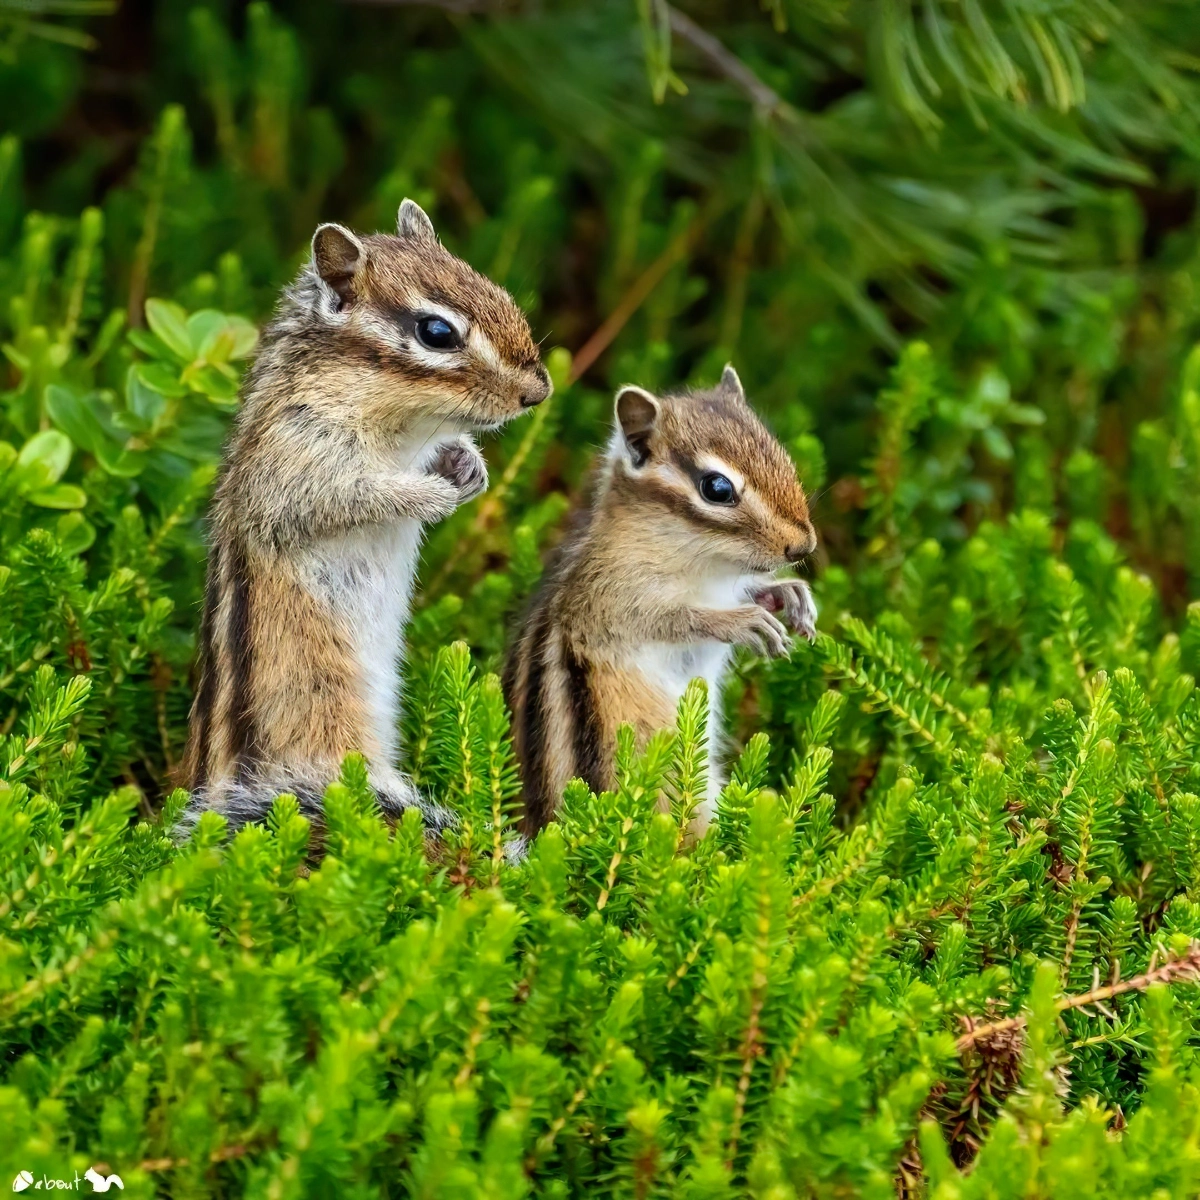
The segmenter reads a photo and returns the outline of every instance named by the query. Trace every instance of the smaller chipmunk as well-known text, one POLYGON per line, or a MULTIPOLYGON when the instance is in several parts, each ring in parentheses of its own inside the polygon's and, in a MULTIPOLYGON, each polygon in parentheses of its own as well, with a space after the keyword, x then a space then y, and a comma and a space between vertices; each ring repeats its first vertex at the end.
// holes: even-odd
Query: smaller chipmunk
POLYGON ((507 293, 443 248, 425 211, 408 199, 400 207, 396 235, 357 236, 340 225, 322 224, 313 237, 311 260, 284 295, 248 377, 214 497, 198 680, 184 768, 192 798, 183 829, 208 807, 224 813, 231 828, 265 817, 276 794, 293 792, 305 814, 319 823, 323 793, 349 751, 363 753, 381 810, 391 820, 416 805, 433 831, 447 822, 447 814, 426 803, 395 767, 402 644, 424 525, 447 516, 487 487, 486 464, 468 435, 500 426, 548 398, 552 385, 522 312, 507 293))
POLYGON ((551 819, 569 779, 581 777, 595 790, 612 787, 616 731, 623 722, 634 725, 640 745, 655 731, 674 724, 678 704, 690 679, 703 676, 709 685, 708 797, 694 815, 690 832, 698 836, 707 826, 720 785, 721 688, 736 644, 778 657, 789 653, 789 628, 814 639, 816 612, 809 587, 800 579, 774 580, 778 568, 800 562, 816 548, 816 537, 794 463, 749 407, 737 373, 728 365, 716 389, 657 396, 633 385, 622 388, 615 398, 615 430, 597 475, 593 500, 549 567, 505 667, 505 689, 513 720, 515 746, 522 768, 525 833, 530 836, 551 819))

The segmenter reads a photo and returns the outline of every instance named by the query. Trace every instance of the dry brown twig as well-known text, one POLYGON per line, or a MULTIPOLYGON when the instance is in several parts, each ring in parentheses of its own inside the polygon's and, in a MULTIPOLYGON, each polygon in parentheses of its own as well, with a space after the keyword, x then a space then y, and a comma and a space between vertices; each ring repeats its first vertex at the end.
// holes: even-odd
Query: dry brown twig
POLYGON ((763 115, 770 116, 786 112, 790 107, 775 90, 761 80, 743 61, 730 51, 714 36, 705 30, 684 13, 673 7, 668 7, 669 21, 672 32, 704 56, 717 71, 739 87, 763 115))
POLYGON ((702 209, 682 231, 677 234, 630 286, 610 314, 572 357, 568 383, 574 383, 593 364, 615 339, 631 318, 673 268, 686 254, 711 214, 702 209))
MULTIPOLYGON (((160 1172, 172 1170, 192 1165, 193 1159, 186 1157, 159 1157, 144 1159, 137 1164, 137 1169, 148 1172, 160 1172)), ((255 1147, 249 1144, 234 1144, 216 1148, 208 1156, 209 1163, 216 1164, 240 1158, 251 1152, 255 1147)), ((103 1175, 113 1174, 112 1166, 106 1162, 93 1163, 95 1171, 103 1175)))
MULTIPOLYGON (((1150 969, 1141 975, 1109 985, 1094 988, 1080 995, 1063 997, 1056 1003, 1056 1011, 1061 1012, 1093 1006, 1099 1007, 1108 1000, 1131 991, 1144 991, 1156 983, 1194 982, 1200 979, 1200 941, 1194 941, 1184 955, 1155 966, 1152 957, 1150 969)), ((961 1054, 979 1043, 1024 1027, 1027 1022, 1025 1014, 998 1021, 976 1026, 971 1024, 971 1018, 966 1018, 968 1025, 966 1032, 957 1039, 956 1047, 961 1054)))

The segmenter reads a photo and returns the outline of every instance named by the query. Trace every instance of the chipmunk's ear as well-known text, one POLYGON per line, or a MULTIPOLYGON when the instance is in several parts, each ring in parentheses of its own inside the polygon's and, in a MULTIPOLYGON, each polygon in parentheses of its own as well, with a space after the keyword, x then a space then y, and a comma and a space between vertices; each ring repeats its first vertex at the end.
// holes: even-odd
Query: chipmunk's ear
POLYGON ((727 363, 724 368, 720 383, 720 390, 745 404, 746 400, 745 392, 739 376, 731 363, 727 363))
POLYGON ((430 219, 424 210, 411 199, 405 198, 399 208, 397 222, 397 235, 402 238, 419 242, 437 243, 437 235, 430 219))
POLYGON ((313 236, 312 247, 313 263, 321 279, 336 293, 344 305, 351 300, 354 290, 354 278, 365 260, 365 250, 360 240, 345 227, 332 223, 320 225, 313 236))
POLYGON ((651 436, 657 426, 661 412, 659 401, 650 393, 639 387, 628 385, 617 392, 615 404, 616 419, 632 464, 639 468, 644 466, 649 456, 649 445, 651 436))

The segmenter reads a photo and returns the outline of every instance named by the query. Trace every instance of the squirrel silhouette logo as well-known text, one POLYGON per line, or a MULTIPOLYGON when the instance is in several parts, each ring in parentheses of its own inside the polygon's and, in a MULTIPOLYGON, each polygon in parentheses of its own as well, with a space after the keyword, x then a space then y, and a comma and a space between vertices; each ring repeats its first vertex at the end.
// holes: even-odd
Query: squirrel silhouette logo
POLYGON ((114 1184, 123 1191, 124 1186, 121 1177, 116 1173, 106 1176, 101 1175, 93 1168, 89 1168, 84 1177, 92 1183, 95 1192, 106 1192, 114 1184))

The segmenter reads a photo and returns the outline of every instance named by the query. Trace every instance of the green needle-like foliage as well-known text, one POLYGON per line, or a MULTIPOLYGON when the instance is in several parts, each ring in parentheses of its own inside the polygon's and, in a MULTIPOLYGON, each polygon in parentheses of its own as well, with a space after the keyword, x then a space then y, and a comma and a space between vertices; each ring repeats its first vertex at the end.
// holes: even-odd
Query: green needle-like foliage
POLYGON ((249 5, 0 0, 0 1186, 29 1170, 39 1185, 117 1171, 129 1196, 512 1198, 1191 1200, 1200 1189, 1200 367, 1195 184, 1200 157, 1200 21, 1181 0, 821 0, 249 5), (458 824, 434 843, 413 813, 387 828, 356 755, 328 787, 322 856, 293 796, 231 839, 216 812, 173 841, 204 562, 204 512, 256 334, 321 219, 386 230, 405 195, 427 206, 447 244, 512 291, 541 337, 556 396, 488 443, 489 492, 429 532, 406 646, 401 766, 458 824), (554 823, 528 842, 517 834, 521 789, 498 672, 511 632, 610 427, 613 386, 710 384, 728 359, 798 464, 823 542, 812 572, 821 634, 769 665, 740 653, 723 696, 690 684, 673 727, 640 744, 622 730, 612 792, 569 784, 554 823), (695 838, 696 808, 722 780, 711 832, 695 838))

